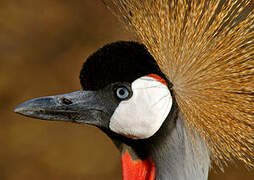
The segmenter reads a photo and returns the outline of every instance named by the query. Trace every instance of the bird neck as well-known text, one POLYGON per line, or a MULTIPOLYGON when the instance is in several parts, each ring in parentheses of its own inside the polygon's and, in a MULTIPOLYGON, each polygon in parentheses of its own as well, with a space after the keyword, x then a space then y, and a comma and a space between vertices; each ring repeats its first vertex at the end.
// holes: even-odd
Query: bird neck
POLYGON ((187 180, 191 179, 200 180, 207 180, 210 164, 210 158, 209 149, 201 138, 193 132, 191 136, 190 133, 186 128, 183 120, 180 115, 175 121, 168 121, 160 131, 153 137, 148 140, 140 141, 135 144, 129 145, 122 143, 120 148, 122 155, 122 168, 123 180, 153 180, 157 179, 162 180, 187 180))
POLYGON ((164 136, 160 136, 159 141, 152 140, 154 142, 149 143, 151 151, 151 157, 154 161, 156 170, 156 179, 163 180, 187 180, 191 179, 200 180, 207 180, 210 164, 210 158, 209 149, 201 138, 194 132, 190 136, 190 132, 186 129, 184 121, 180 116, 178 116, 175 123, 175 127, 171 130, 170 134, 164 136))

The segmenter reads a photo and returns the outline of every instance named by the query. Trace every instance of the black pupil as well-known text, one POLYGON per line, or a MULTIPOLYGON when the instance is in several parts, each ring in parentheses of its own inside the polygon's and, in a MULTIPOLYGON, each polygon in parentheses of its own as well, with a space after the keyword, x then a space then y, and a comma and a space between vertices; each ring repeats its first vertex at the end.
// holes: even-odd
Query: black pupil
POLYGON ((129 97, 129 92, 127 88, 125 87, 119 87, 116 92, 117 97, 121 99, 121 100, 125 99, 129 97))
POLYGON ((119 94, 123 96, 125 93, 124 89, 120 89, 119 94))

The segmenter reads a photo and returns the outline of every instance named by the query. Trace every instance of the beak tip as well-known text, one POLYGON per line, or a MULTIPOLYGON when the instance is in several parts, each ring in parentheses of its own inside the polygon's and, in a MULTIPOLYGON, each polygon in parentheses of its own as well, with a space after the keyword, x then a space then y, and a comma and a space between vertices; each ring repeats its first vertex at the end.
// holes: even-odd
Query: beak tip
POLYGON ((12 111, 18 114, 23 114, 24 108, 20 105, 19 105, 12 111))
POLYGON ((15 113, 19 113, 19 108, 16 108, 12 111, 15 113))
POLYGON ((31 102, 30 104, 29 101, 22 103, 15 107, 16 108, 12 111, 18 114, 26 116, 30 115, 32 111, 30 110, 32 110, 31 106, 31 102))

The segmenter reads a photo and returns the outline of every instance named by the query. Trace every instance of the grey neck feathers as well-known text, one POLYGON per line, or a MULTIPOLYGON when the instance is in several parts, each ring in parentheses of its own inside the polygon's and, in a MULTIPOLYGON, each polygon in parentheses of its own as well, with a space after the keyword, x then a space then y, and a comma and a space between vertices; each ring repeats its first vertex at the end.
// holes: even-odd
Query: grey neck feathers
POLYGON ((208 173, 210 164, 209 149, 200 137, 196 134, 190 135, 184 124, 184 120, 179 115, 178 117, 175 128, 172 129, 170 135, 165 136, 155 143, 151 145, 151 152, 152 158, 155 162, 156 172, 156 180, 208 180, 208 173), (193 142, 193 138, 196 140, 193 142))

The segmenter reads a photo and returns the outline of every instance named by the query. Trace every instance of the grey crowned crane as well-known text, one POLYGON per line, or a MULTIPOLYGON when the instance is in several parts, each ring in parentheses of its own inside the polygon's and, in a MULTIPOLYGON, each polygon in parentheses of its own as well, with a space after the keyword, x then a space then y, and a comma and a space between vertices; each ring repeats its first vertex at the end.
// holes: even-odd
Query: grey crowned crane
POLYGON ((83 90, 67 94, 38 98, 26 102, 18 106, 14 111, 23 115, 40 119, 59 121, 68 121, 93 125, 99 128, 109 136, 120 151, 122 156, 122 172, 124 180, 206 180, 212 161, 221 166, 235 159, 243 161, 247 166, 253 166, 254 152, 254 30, 254 12, 250 1, 242 0, 211 1, 207 0, 110 0, 104 2, 137 37, 137 42, 120 41, 106 45, 90 56, 84 64, 80 74, 80 80, 83 90))

